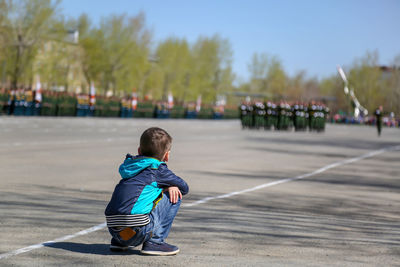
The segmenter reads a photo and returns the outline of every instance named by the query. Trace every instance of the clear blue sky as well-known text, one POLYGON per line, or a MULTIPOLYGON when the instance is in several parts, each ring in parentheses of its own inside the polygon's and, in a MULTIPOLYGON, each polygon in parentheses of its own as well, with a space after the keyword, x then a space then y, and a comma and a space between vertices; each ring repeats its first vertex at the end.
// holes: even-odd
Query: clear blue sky
POLYGON ((107 15, 124 13, 135 15, 142 10, 146 16, 146 26, 153 30, 155 43, 170 36, 185 38, 192 43, 200 36, 211 36, 216 33, 230 41, 233 52, 233 68, 238 77, 249 79, 248 65, 254 52, 278 56, 281 60, 286 71, 291 75, 304 69, 310 77, 322 78, 336 73, 336 64, 349 65, 357 58, 364 56, 367 51, 378 51, 380 58, 380 64, 391 65, 395 56, 400 54, 400 0, 278 0, 274 1, 262 0, 119 0, 65 0, 61 3, 62 13, 68 16, 76 17, 82 13, 87 13, 95 23, 107 15))

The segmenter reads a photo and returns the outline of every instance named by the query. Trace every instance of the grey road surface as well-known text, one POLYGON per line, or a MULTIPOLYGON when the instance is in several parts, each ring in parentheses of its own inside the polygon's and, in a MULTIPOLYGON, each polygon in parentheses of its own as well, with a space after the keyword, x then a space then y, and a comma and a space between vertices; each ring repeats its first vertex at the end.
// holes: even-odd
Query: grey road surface
POLYGON ((328 125, 325 133, 293 132, 280 132, 257 130, 241 130, 239 121, 169 120, 74 118, 33 118, 0 117, 0 266, 291 266, 400 266, 400 129, 384 128, 382 136, 378 137, 375 127, 328 125), (143 256, 139 254, 140 247, 125 253, 114 253, 109 251, 110 236, 105 228, 78 236, 74 234, 105 222, 104 209, 119 178, 117 170, 126 153, 133 153, 137 151, 139 137, 144 129, 156 125, 167 130, 174 137, 169 167, 190 184, 190 193, 184 199, 167 242, 180 246, 181 251, 177 256, 163 257, 143 256), (62 237, 64 241, 42 244, 62 237), (30 246, 39 244, 35 249, 30 246))

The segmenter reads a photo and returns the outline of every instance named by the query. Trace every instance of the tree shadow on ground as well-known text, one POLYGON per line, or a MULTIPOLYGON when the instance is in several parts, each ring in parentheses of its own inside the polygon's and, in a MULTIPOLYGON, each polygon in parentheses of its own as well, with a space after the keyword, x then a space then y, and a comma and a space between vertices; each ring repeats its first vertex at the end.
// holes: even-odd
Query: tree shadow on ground
POLYGON ((318 140, 294 139, 281 138, 261 137, 248 137, 247 140, 261 144, 273 143, 280 144, 284 144, 288 145, 292 144, 297 146, 302 145, 307 147, 312 146, 319 146, 340 147, 352 149, 368 149, 366 150, 380 149, 397 145, 399 145, 399 142, 382 141, 360 140, 357 138, 347 138, 343 140, 331 139, 318 140))
MULTIPOLYGON (((366 170, 356 173, 352 169, 339 174, 335 172, 301 180, 317 191, 329 188, 325 195, 311 190, 295 192, 288 191, 286 196, 278 190, 259 191, 245 195, 213 200, 206 204, 192 207, 183 207, 177 218, 180 236, 189 237, 195 233, 205 233, 197 237, 212 247, 213 242, 237 243, 241 245, 254 244, 264 248, 266 245, 316 248, 320 247, 336 249, 345 243, 358 244, 355 249, 362 251, 368 246, 391 247, 400 245, 400 235, 397 215, 393 213, 393 207, 387 204, 397 205, 388 199, 379 203, 374 191, 400 190, 399 179, 378 180, 364 175, 366 170), (356 196, 364 191, 371 194, 369 198, 356 196), (341 194, 344 186, 348 194, 341 194)), ((39 196, 22 193, 3 192, 0 210, 18 211, 18 213, 8 215, 7 219, 19 219, 15 221, 4 221, 3 227, 16 227, 30 225, 52 228, 58 228, 62 225, 90 225, 92 220, 102 214, 106 201, 92 199, 83 191, 81 196, 44 194, 39 196), (29 215, 18 216, 22 208, 29 215), (69 217, 58 216, 60 212, 69 217)), ((140 255, 138 250, 116 253, 109 251, 109 243, 97 243, 91 244, 67 242, 45 243, 46 247, 85 254, 102 255, 140 255)), ((274 180, 280 177, 292 177, 283 172, 270 173, 267 177, 256 172, 247 174, 247 177, 274 180)), ((185 200, 193 201, 220 195, 221 193, 211 191, 200 193, 192 192, 185 200)), ((232 172, 220 172, 204 171, 199 173, 217 178, 235 176, 241 178, 243 174, 236 174, 232 172)), ((367 167, 370 175, 378 166, 367 167)), ((184 242, 193 242, 193 239, 185 238, 184 242)), ((62 192, 65 188, 53 188, 62 192)), ((380 170, 375 170, 377 178, 380 170)), ((43 191, 47 192, 50 188, 46 187, 43 191)))
POLYGON ((276 246, 307 247, 311 248, 320 247, 339 249, 342 243, 364 244, 353 248, 362 251, 364 246, 369 246, 373 245, 382 247, 399 246, 400 242, 397 221, 389 207, 381 204, 374 204, 367 199, 357 198, 349 199, 345 197, 330 195, 307 195, 295 194, 288 196, 279 196, 280 192, 269 192, 264 201, 260 201, 261 192, 257 197, 237 197, 214 200, 210 204, 184 208, 178 216, 177 220, 179 227, 179 232, 188 234, 193 233, 205 233, 204 238, 206 243, 221 242, 247 244, 254 246, 276 246), (187 208, 191 212, 185 212, 187 208))
MULTIPOLYGON (((388 192, 396 193, 400 190, 400 182, 393 173, 398 168, 382 169, 377 165, 367 163, 357 170, 353 168, 316 175, 311 178, 299 180, 297 183, 303 183, 298 191, 291 189, 284 192, 288 194, 282 195, 282 191, 269 190, 265 191, 249 192, 244 195, 213 199, 208 204, 192 206, 183 206, 182 214, 177 217, 180 232, 189 234, 198 232, 205 233, 204 243, 222 242, 244 244, 252 244, 249 246, 286 246, 306 248, 315 248, 322 247, 336 250, 347 249, 343 244, 350 244, 353 250, 368 251, 367 246, 377 246, 384 250, 390 247, 400 245, 400 238, 398 220, 398 215, 392 210, 396 203, 388 192), (304 186, 311 188, 304 192, 304 186)), ((235 173, 204 171, 200 174, 205 174, 216 178, 231 176, 235 177, 235 173)), ((212 196, 218 197, 218 193, 209 191, 207 196, 191 192, 189 201, 212 196)), ((257 173, 249 173, 248 178, 263 178, 257 173)), ((276 177, 264 176, 265 180, 276 180, 276 177)), ((292 183, 291 187, 295 187, 296 183, 292 183)))
POLYGON ((215 177, 217 180, 219 177, 224 178, 229 178, 250 179, 259 179, 267 181, 271 180, 272 181, 275 179, 279 179, 291 177, 295 176, 295 174, 293 174, 286 172, 275 172, 271 171, 264 173, 255 173, 257 172, 249 173, 229 172, 225 172, 206 170, 205 171, 201 170, 197 170, 195 171, 191 171, 191 173, 194 173, 211 177, 215 177))
POLYGON ((243 149, 248 149, 266 152, 272 153, 276 153, 289 155, 312 156, 326 157, 333 158, 344 158, 348 157, 348 155, 344 153, 329 153, 325 151, 316 151, 298 150, 298 151, 290 149, 279 149, 266 147, 262 147, 256 146, 252 147, 246 146, 248 147, 243 147, 243 149))
POLYGON ((304 181, 312 183, 329 184, 336 185, 353 186, 358 187, 358 190, 362 190, 364 188, 369 187, 369 191, 381 191, 381 189, 385 189, 393 191, 400 191, 400 183, 395 180, 384 180, 367 178, 359 175, 341 174, 341 180, 339 180, 334 177, 328 177, 324 179, 302 179, 304 181))

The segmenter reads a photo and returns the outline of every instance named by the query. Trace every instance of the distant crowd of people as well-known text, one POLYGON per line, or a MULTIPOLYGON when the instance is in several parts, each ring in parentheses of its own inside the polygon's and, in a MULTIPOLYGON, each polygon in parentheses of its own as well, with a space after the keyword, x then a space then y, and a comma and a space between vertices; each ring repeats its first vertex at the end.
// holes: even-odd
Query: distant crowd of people
POLYGON ((297 131, 307 131, 305 130, 321 132, 325 130, 325 123, 330 109, 322 103, 313 101, 309 103, 296 102, 290 105, 287 101, 280 101, 278 104, 270 101, 262 102, 257 101, 253 102, 245 101, 239 107, 240 117, 243 129, 247 128, 250 129, 280 130, 287 131, 293 128, 297 131))
POLYGON ((0 88, 0 106, 3 112, 9 115, 24 116, 40 115, 40 109, 42 100, 42 96, 29 88, 27 89, 19 88, 15 90, 7 90, 4 88, 0 88))
MULTIPOLYGON (((153 112, 153 118, 170 118, 171 116, 172 107, 171 104, 166 101, 157 101, 154 107, 153 112)), ((194 102, 189 102, 185 104, 184 104, 182 108, 183 108, 183 118, 190 119, 194 119, 199 118, 199 114, 202 107, 194 102)), ((224 118, 225 111, 225 107, 222 105, 214 105, 211 110, 212 114, 213 115, 209 118, 216 119, 220 119, 224 118)))
POLYGON ((175 105, 170 101, 149 101, 139 103, 135 94, 120 98, 114 96, 108 97, 83 93, 59 92, 48 90, 33 90, 30 88, 20 88, 13 90, 9 90, 4 88, 0 88, 0 114, 19 116, 66 116, 89 117, 93 116, 108 117, 120 117, 124 118, 141 117, 166 118, 182 118, 193 119, 197 118, 210 119, 233 118, 233 116, 237 116, 234 109, 230 111, 235 115, 225 113, 225 107, 221 105, 217 105, 210 107, 206 106, 202 107, 200 102, 190 102, 180 105, 175 105))
MULTIPOLYGON (((69 92, 58 92, 47 90, 44 91, 40 90, 33 90, 30 88, 21 88, 9 90, 4 88, 0 88, 0 107, 3 113, 4 114, 18 116, 37 116, 44 115, 61 116, 65 115, 74 116, 93 116, 95 110, 96 100, 95 96, 91 96, 87 94, 77 94, 69 92)), ((102 97, 98 97, 99 102, 104 102, 102 97)), ((107 101, 111 103, 117 99, 114 98, 107 101)))
MULTIPOLYGON (((376 114, 375 115, 376 109, 373 114, 366 116, 355 117, 353 116, 346 116, 348 115, 338 113, 332 116, 331 121, 333 123, 354 124, 375 125, 377 124, 378 120, 376 114)), ((381 112, 383 113, 378 115, 381 117, 382 126, 383 125, 387 127, 400 127, 400 118, 396 118, 394 112, 385 113, 381 112)))

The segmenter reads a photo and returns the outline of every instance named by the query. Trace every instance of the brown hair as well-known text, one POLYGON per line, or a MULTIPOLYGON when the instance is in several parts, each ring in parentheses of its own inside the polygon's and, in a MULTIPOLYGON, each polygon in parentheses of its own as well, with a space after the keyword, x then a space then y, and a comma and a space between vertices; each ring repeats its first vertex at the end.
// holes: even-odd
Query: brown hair
POLYGON ((156 127, 151 127, 144 131, 141 136, 140 141, 140 151, 141 155, 149 157, 153 157, 159 160, 162 160, 165 153, 170 150, 172 141, 172 137, 164 130, 160 128, 156 127))

